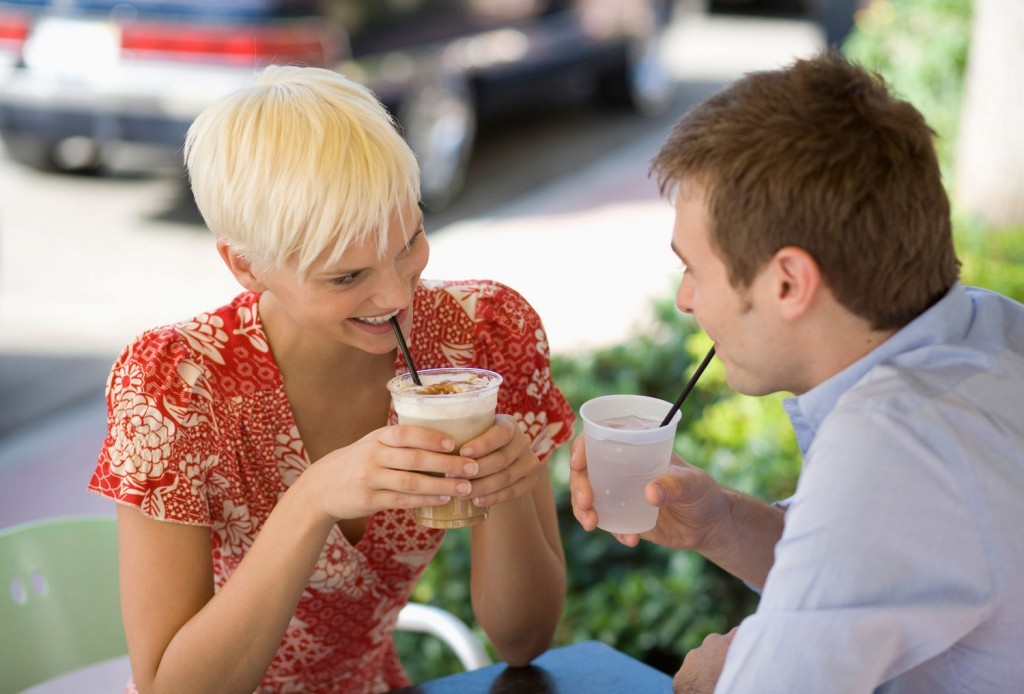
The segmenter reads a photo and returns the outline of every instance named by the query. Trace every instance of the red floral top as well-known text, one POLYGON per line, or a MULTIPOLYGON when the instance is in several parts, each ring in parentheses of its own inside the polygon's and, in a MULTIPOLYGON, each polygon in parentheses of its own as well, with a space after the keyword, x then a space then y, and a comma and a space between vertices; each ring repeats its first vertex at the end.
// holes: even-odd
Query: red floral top
MULTIPOLYGON (((113 368, 107 386, 108 434, 89 488, 156 519, 210 527, 216 587, 220 588, 238 565, 280 497, 310 463, 291 412, 280 373, 261 327, 256 294, 243 293, 227 306, 187 321, 145 332, 123 351, 113 368)), ((362 538, 352 547, 338 527, 332 530, 280 646, 258 692, 378 692, 408 685, 391 638, 398 614, 443 538, 443 531, 417 527, 409 510, 388 510, 372 515, 362 538)), ((571 437, 574 414, 550 378, 548 346, 540 318, 517 292, 494 282, 422 282, 415 292, 410 351, 419 369, 465 364, 493 370, 503 375, 497 411, 514 415, 542 460, 571 437)), ((400 355, 395 363, 396 373, 407 371, 400 355)))

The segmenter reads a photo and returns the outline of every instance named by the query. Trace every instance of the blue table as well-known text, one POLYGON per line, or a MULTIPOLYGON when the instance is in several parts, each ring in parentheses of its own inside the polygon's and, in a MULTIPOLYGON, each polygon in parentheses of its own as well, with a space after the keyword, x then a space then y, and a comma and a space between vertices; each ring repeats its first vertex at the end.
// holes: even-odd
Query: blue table
POLYGON ((528 667, 513 668, 500 664, 441 678, 396 691, 392 694, 659 694, 672 694, 672 680, 670 676, 640 662, 600 642, 588 641, 551 650, 540 656, 528 667))

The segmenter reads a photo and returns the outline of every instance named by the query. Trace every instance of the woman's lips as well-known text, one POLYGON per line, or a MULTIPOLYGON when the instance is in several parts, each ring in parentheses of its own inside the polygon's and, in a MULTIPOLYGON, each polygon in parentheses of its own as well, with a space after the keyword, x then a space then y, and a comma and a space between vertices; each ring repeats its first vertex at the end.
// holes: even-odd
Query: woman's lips
POLYGON ((392 330, 390 322, 392 317, 396 318, 401 324, 408 313, 408 309, 400 309, 397 312, 374 317, 372 322, 360 317, 353 317, 348 320, 361 329, 375 335, 388 334, 392 334, 392 330))

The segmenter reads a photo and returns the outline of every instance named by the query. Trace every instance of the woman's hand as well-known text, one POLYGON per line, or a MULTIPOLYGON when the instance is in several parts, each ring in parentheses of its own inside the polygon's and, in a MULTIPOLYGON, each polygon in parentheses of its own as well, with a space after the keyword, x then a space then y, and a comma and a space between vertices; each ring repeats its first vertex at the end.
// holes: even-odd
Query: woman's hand
POLYGON ((469 495, 477 506, 488 507, 530 494, 537 483, 537 472, 544 467, 532 449, 530 440, 520 428, 512 416, 505 414, 498 414, 492 427, 478 437, 464 444, 459 452, 464 458, 473 459, 479 466, 479 470, 472 478, 472 490, 469 495))
POLYGON ((483 465, 453 452, 454 443, 450 436, 418 426, 394 425, 377 429, 350 445, 331 452, 321 458, 299 477, 297 484, 304 483, 323 513, 333 521, 366 517, 383 509, 434 506, 445 503, 452 497, 467 497, 474 492, 474 484, 467 479, 479 475, 483 465))

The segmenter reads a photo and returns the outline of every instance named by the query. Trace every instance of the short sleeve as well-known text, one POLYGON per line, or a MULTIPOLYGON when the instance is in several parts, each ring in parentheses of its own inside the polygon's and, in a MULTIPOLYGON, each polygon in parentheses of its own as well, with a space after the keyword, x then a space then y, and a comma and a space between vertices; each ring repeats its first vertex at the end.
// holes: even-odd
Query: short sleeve
MULTIPOLYGON (((514 416, 531 441, 533 450, 544 461, 555 449, 572 437, 575 416, 566 399, 551 379, 549 345, 540 317, 529 303, 516 291, 500 283, 486 280, 451 281, 422 280, 416 290, 410 349, 417 367, 422 369, 458 366, 485 368, 502 374, 503 380, 498 399, 498 412, 514 416)), ((405 370, 404 361, 400 358, 396 360, 396 370, 405 370)))
POLYGON ((145 333, 123 351, 113 366, 106 387, 108 429, 89 488, 120 503, 138 507, 147 517, 196 525, 210 525, 212 521, 203 479, 216 462, 217 455, 211 431, 216 426, 201 360, 172 329, 160 329, 145 333))
POLYGON ((551 380, 550 349, 541 319, 535 310, 518 292, 500 283, 489 282, 476 305, 476 321, 475 348, 480 366, 501 373, 504 379, 499 396, 498 412, 513 415, 532 442, 533 452, 544 461, 556 448, 571 439, 575 416, 563 394, 551 380))

